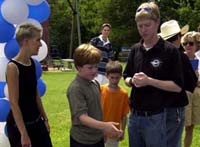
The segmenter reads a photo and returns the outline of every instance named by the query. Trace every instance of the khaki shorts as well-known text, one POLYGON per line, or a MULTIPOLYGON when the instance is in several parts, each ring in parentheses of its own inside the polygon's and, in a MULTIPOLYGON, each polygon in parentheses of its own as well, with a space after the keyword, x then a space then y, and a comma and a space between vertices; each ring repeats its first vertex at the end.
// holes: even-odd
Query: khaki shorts
POLYGON ((196 125, 196 124, 200 124, 200 88, 198 87, 196 87, 194 91, 194 93, 187 92, 188 98, 189 99, 189 103, 185 108, 185 116, 186 114, 185 121, 185 126, 196 125))

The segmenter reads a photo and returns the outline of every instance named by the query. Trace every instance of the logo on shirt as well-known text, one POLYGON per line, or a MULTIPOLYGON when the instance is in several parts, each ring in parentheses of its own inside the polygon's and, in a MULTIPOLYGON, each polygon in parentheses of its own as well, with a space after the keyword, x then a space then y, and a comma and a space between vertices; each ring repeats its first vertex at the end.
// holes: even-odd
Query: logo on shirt
POLYGON ((161 66, 162 63, 163 62, 158 59, 153 59, 155 60, 151 61, 151 65, 156 68, 161 66))

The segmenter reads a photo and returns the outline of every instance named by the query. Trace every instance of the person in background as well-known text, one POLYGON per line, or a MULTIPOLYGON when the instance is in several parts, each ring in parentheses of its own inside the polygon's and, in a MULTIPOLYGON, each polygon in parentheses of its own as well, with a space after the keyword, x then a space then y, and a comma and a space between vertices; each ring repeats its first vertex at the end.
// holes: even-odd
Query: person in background
MULTIPOLYGON (((136 23, 139 33, 142 38, 140 42, 133 45, 131 50, 129 54, 128 61, 124 71, 124 77, 126 86, 132 87, 130 101, 131 113, 129 119, 128 131, 129 137, 129 147, 167 147, 167 140, 166 117, 165 108, 173 102, 174 96, 179 94, 182 90, 183 85, 182 74, 182 69, 181 65, 180 54, 176 47, 170 43, 162 39, 157 33, 160 23, 160 14, 158 6, 153 2, 145 2, 140 5, 136 11, 135 18, 136 23)), ((183 105, 187 105, 186 101, 183 105)))
POLYGON ((16 39, 19 44, 20 48, 19 53, 9 62, 7 66, 6 77, 7 81, 9 98, 11 109, 8 115, 7 120, 7 126, 8 136, 10 143, 11 147, 52 147, 51 140, 49 135, 50 129, 47 116, 45 112, 38 92, 37 85, 36 69, 35 64, 31 56, 33 55, 37 55, 41 44, 42 28, 33 24, 29 22, 24 22, 26 23, 19 24, 16 29, 16 39))
POLYGON ((105 136, 105 147, 118 147, 119 141, 123 140, 124 138, 125 129, 126 127, 127 115, 129 112, 129 102, 128 95, 127 91, 119 86, 119 83, 122 76, 122 65, 117 61, 109 61, 106 66, 106 77, 108 78, 109 82, 108 84, 102 85, 101 86, 101 102, 103 113, 103 121, 107 122, 112 121, 117 122, 120 124, 116 127, 119 129, 123 131, 123 135, 119 138, 116 137, 109 134, 105 136))
POLYGON ((109 37, 108 39, 111 29, 111 25, 107 23, 104 23, 101 27, 101 34, 99 36, 95 37, 90 40, 90 43, 97 48, 102 52, 102 58, 99 64, 98 65, 98 74, 96 78, 97 80, 100 84, 104 84, 108 83, 108 80, 105 75, 106 68, 106 64, 107 64, 109 60, 114 60, 114 52, 112 48, 111 41, 110 43, 109 37))
MULTIPOLYGON (((200 124, 200 85, 198 80, 197 85, 193 93, 189 92, 189 91, 187 92, 189 100, 189 105, 186 106, 186 116, 185 127, 185 131, 184 146, 186 147, 190 147, 192 142, 193 134, 193 130, 195 126, 195 125, 200 124)), ((197 76, 199 77, 199 72, 200 70, 198 64, 199 64, 199 60, 195 54, 200 48, 200 33, 198 32, 192 31, 187 33, 182 37, 181 42, 184 48, 185 52, 186 56, 187 55, 191 62, 195 61, 193 68, 195 71, 197 76)))
POLYGON ((184 88, 184 89, 180 94, 178 99, 178 96, 174 98, 173 104, 168 106, 166 110, 166 114, 167 138, 167 146, 170 147, 181 147, 181 138, 184 126, 185 120, 185 109, 183 105, 183 103, 187 102, 188 100, 186 93, 186 90, 192 92, 193 92, 196 86, 197 80, 196 74, 195 73, 188 58, 184 53, 181 46, 181 36, 188 32, 189 28, 188 24, 181 29, 177 21, 175 20, 170 20, 163 23, 160 28, 161 32, 159 35, 165 40, 169 41, 170 42, 176 46, 176 47, 180 52, 183 70, 184 88))
POLYGON ((67 90, 67 95, 70 108, 72 125, 70 132, 70 147, 104 147, 104 134, 112 134, 113 136, 120 137, 123 132, 115 127, 120 124, 113 122, 103 122, 102 110, 100 100, 100 86, 98 82, 94 78, 96 77, 98 70, 97 64, 100 62, 101 56, 101 52, 96 48, 90 44, 83 44, 78 46, 74 53, 74 63, 76 68, 78 72, 76 78, 72 81, 67 90))

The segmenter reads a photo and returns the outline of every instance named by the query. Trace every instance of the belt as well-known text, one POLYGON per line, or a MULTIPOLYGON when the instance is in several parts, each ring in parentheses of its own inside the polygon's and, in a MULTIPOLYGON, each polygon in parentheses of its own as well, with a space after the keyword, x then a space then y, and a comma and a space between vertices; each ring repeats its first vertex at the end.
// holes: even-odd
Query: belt
POLYGON ((134 115, 139 116, 150 116, 158 114, 164 112, 164 109, 157 110, 151 111, 144 111, 132 109, 131 111, 134 115))
POLYGON ((39 117, 35 120, 27 122, 24 122, 26 126, 27 125, 32 125, 38 123, 41 119, 42 121, 41 116, 37 116, 39 117))
MULTIPOLYGON (((25 126, 27 126, 35 124, 42 120, 42 118, 40 114, 36 119, 36 120, 25 122, 24 121, 25 126)), ((16 125, 17 124, 13 125, 16 126, 16 125)))

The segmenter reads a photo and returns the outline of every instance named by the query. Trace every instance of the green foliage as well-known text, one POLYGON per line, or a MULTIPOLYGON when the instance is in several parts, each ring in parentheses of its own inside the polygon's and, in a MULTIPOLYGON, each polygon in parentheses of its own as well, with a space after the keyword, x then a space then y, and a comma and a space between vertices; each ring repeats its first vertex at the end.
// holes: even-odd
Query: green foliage
POLYGON ((182 27, 183 26, 186 24, 189 24, 190 28, 190 30, 194 30, 197 31, 197 27, 199 26, 200 19, 199 8, 200 0, 167 0, 163 0, 158 3, 158 4, 160 8, 161 16, 161 22, 163 22, 172 19, 176 19, 182 27))
POLYGON ((67 57, 67 55, 66 50, 69 49, 70 36, 71 24, 72 17, 71 16, 72 13, 69 8, 67 9, 68 6, 66 2, 64 1, 60 1, 61 0, 57 1, 50 1, 51 11, 50 24, 49 28, 50 34, 50 44, 52 45, 56 45, 56 46, 60 51, 62 53, 66 54, 67 57))
POLYGON ((135 26, 134 28, 134 16, 135 14, 134 1, 130 1, 126 0, 122 1, 116 0, 110 0, 110 3, 108 4, 106 9, 104 9, 103 15, 112 25, 113 30, 111 34, 111 37, 112 43, 115 47, 119 48, 122 46, 129 46, 134 42, 138 41, 138 35, 136 35, 136 39, 134 36, 132 32, 137 31, 135 26), (111 14, 113 15, 110 15, 111 14))
MULTIPOLYGON (((115 49, 117 50, 123 46, 130 46, 136 42, 140 39, 134 19, 135 12, 137 8, 142 2, 146 2, 146 0, 77 0, 80 18, 81 36, 82 42, 87 42, 93 37, 99 35, 101 25, 106 22, 110 23, 112 26, 112 30, 111 34, 110 39, 115 49)), ((66 56, 68 56, 69 44, 70 42, 71 26, 73 14, 67 1, 65 0, 59 0, 55 1, 51 0, 50 2, 52 14, 50 20, 50 44, 56 44, 60 50, 65 53, 66 56)), ((158 5, 160 9, 161 19, 161 23, 171 19, 175 19, 179 21, 181 27, 186 24, 190 24, 190 30, 196 30, 199 25, 200 19, 200 15, 199 10, 200 0, 154 0, 158 5)), ((73 49, 78 45, 77 32, 75 31, 74 34, 74 42, 73 49)), ((70 0, 73 6, 74 0, 70 0)), ((75 30, 76 30, 76 23, 75 25, 75 30)))
POLYGON ((89 0, 83 0, 78 3, 79 7, 80 16, 81 28, 82 38, 82 42, 89 42, 91 38, 97 35, 99 31, 96 31, 100 29, 99 28, 101 21, 101 16, 98 10, 99 2, 100 0, 91 1, 89 0))

